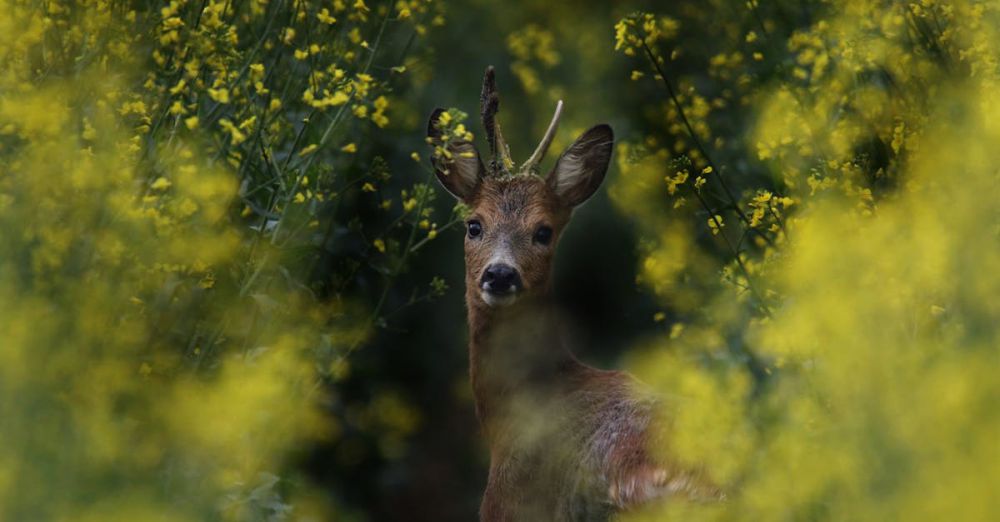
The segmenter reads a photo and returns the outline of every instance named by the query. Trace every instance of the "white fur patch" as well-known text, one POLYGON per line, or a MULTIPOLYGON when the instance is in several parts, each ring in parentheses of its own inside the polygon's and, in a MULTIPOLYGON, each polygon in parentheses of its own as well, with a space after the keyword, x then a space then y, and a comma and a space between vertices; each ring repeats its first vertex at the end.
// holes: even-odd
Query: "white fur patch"
MULTIPOLYGON (((520 288, 516 288, 509 292, 502 294, 495 293, 490 291, 489 283, 483 283, 480 288, 482 297, 485 303, 492 307, 499 307, 508 306, 516 301, 520 288)), ((501 241, 494 251, 486 266, 487 268, 497 264, 502 264, 510 267, 519 272, 521 272, 515 260, 512 250, 508 241, 501 241)))
POLYGON ((582 155, 575 154, 569 151, 559 159, 556 175, 555 191, 560 197, 564 197, 567 193, 579 184, 585 182, 585 177, 588 175, 583 167, 584 164, 582 155))
POLYGON ((485 290, 484 289, 481 293, 482 298, 487 305, 491 307, 503 307, 511 305, 517 300, 518 294, 517 292, 511 292, 503 294, 495 294, 485 290))

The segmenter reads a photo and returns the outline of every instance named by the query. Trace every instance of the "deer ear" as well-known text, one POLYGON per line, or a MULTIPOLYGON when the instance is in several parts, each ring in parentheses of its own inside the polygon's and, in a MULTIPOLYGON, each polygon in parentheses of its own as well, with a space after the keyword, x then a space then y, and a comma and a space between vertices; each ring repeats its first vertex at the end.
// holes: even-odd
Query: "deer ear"
MULTIPOLYGON (((485 168, 475 146, 470 142, 462 140, 458 141, 452 140, 446 144, 446 150, 450 157, 438 157, 432 156, 432 163, 437 179, 447 191, 460 200, 468 200, 474 193, 481 179, 485 174, 485 168)), ((429 143, 433 146, 441 145, 440 139, 443 133, 438 122, 441 115, 445 110, 437 107, 431 115, 428 122, 427 133, 429 143)))
POLYGON ((547 178, 547 183, 564 203, 572 207, 581 204, 594 194, 604 179, 611 157, 614 140, 613 131, 609 125, 601 124, 586 131, 560 156, 547 178))

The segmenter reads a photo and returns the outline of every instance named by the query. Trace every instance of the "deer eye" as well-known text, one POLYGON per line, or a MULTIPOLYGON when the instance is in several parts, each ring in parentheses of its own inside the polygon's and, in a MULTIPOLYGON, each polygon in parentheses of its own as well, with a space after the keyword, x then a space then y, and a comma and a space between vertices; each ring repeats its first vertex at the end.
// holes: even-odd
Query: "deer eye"
POLYGON ((548 245, 552 238, 553 231, 550 226, 541 225, 536 231, 533 238, 536 243, 543 245, 548 245))
POLYGON ((470 220, 467 224, 468 232, 468 237, 473 238, 479 237, 482 233, 482 226, 480 222, 476 220, 470 220))

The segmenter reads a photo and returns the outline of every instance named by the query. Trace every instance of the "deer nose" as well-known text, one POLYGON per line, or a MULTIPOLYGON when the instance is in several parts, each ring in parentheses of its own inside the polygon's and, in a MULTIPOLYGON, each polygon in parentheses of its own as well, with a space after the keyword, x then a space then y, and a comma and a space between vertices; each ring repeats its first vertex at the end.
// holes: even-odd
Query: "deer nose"
POLYGON ((522 285, 520 275, 516 269, 508 265, 499 263, 488 266, 483 275, 481 281, 482 288, 487 291, 493 293, 511 293, 516 291, 522 285))

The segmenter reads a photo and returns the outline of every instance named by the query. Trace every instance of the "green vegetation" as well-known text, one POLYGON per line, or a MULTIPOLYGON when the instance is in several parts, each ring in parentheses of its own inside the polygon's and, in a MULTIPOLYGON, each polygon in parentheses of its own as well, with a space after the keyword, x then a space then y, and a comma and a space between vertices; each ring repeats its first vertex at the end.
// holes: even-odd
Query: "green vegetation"
MULTIPOLYGON (((992 520, 999 511, 999 446, 1000 192, 1000 3, 877 0, 617 2, 597 6, 546 2, 315 0, 0 0, 0 350, 0 520, 467 520, 474 517, 486 475, 465 372, 461 258, 462 210, 434 183, 423 129, 434 106, 475 115, 483 69, 497 66, 504 131, 516 160, 523 160, 541 136, 557 99, 566 100, 565 117, 551 150, 561 150, 586 127, 603 120, 613 125, 620 142, 603 194, 577 212, 556 266, 556 293, 586 340, 585 359, 631 370, 663 395, 670 418, 665 455, 701 466, 730 493, 722 505, 664 503, 624 517, 628 520, 992 520)), ((456 133, 481 132, 470 117, 456 133)))

